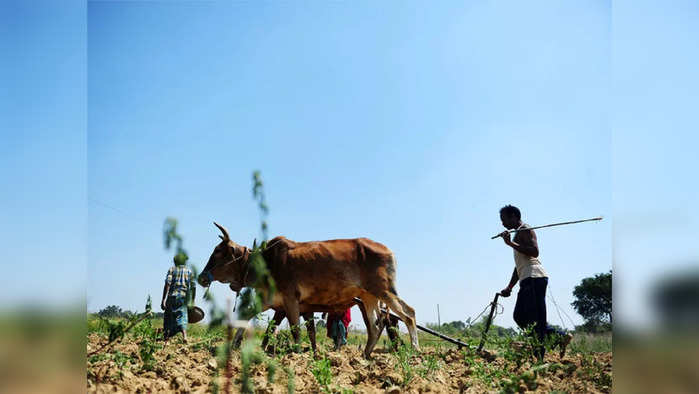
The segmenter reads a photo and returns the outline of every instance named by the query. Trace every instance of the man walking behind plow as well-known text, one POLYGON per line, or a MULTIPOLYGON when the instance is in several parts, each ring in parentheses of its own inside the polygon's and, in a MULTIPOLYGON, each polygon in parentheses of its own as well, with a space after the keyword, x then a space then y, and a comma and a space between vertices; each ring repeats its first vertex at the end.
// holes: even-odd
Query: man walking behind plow
MULTIPOLYGON (((551 336, 555 336, 555 343, 560 346, 560 356, 563 357, 567 346, 573 338, 571 334, 556 330, 548 325, 545 298, 548 277, 539 259, 539 250, 535 232, 529 229, 528 225, 522 222, 520 210, 512 205, 507 205, 500 209, 500 216, 503 226, 510 230, 516 230, 512 240, 509 232, 505 231, 500 234, 506 245, 512 247, 514 253, 515 267, 510 282, 507 287, 499 293, 504 297, 509 297, 515 284, 519 281, 520 286, 513 315, 514 320, 520 328, 525 329, 533 324, 535 334, 541 344, 545 343, 546 339, 551 336)), ((536 351, 537 356, 542 360, 546 349, 542 344, 536 351)))
POLYGON ((183 334, 183 342, 187 342, 188 307, 189 301, 195 299, 196 289, 193 272, 185 265, 188 258, 186 254, 182 253, 178 253, 173 259, 175 265, 168 270, 163 291, 163 298, 161 303, 161 307, 164 311, 163 338, 166 344, 169 338, 180 332, 183 334), (191 299, 189 296, 191 291, 191 299))

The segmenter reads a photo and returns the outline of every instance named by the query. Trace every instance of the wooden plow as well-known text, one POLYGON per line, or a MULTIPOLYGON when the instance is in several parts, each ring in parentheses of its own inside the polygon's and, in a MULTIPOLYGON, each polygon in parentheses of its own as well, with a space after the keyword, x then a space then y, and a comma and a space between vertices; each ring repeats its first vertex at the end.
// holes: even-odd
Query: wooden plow
MULTIPOLYGON (((473 349, 473 346, 435 331, 423 326, 416 324, 417 329, 418 329, 446 341, 451 343, 457 345, 459 349, 466 348, 473 349)), ((403 321, 400 317, 383 308, 380 308, 380 312, 383 314, 387 314, 396 319, 403 321)), ((363 302, 358 298, 354 296, 354 301, 358 304, 363 305, 363 302)))

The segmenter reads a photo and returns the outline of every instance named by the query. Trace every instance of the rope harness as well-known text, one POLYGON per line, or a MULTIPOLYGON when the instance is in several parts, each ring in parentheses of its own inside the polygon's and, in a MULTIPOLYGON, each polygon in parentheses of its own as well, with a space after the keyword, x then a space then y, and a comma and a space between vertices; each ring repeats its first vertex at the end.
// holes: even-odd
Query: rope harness
MULTIPOLYGON (((493 302, 489 302, 485 307, 481 313, 477 315, 475 319, 471 320, 469 316, 469 320, 468 327, 471 328, 478 320, 488 309, 489 308, 493 306, 493 302)), ((495 303, 496 308, 492 318, 491 322, 495 320, 496 316, 504 313, 504 307, 503 305, 499 303, 495 303)))
MULTIPOLYGON (((258 249, 252 252, 251 253, 248 247, 244 246, 244 251, 240 256, 236 257, 235 256, 231 259, 221 264, 217 264, 213 267, 208 270, 203 271, 201 274, 205 276, 209 283, 210 284, 206 288, 205 296, 208 291, 211 284, 214 280, 211 270, 217 267, 223 267, 236 262, 244 257, 248 257, 245 261, 245 265, 241 287, 244 287, 248 276, 250 267, 249 258, 253 253, 261 253, 272 247, 281 241, 283 239, 279 239, 268 246, 258 249)), ((234 304, 233 308, 233 312, 235 312, 237 306, 237 302, 239 297, 239 293, 237 290, 234 304)))

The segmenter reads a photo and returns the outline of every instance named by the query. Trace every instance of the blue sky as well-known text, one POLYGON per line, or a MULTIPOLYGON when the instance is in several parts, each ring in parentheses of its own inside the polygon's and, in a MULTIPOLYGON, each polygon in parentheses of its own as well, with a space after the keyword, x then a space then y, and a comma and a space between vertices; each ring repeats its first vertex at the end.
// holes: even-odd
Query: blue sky
POLYGON ((659 279, 689 272, 696 273, 699 268, 699 231, 699 214, 696 209, 699 192, 696 171, 699 166, 699 156, 695 153, 699 142, 697 131, 696 93, 699 88, 699 77, 696 72, 699 59, 696 44, 699 40, 699 28, 696 23, 699 12, 699 3, 679 0, 671 5, 644 1, 636 3, 624 2, 613 10, 613 33, 614 107, 612 164, 614 216, 613 247, 615 260, 614 309, 617 320, 633 327, 643 326, 653 322, 653 314, 649 304, 650 291, 659 279))
MULTIPOLYGON (((534 224, 605 215, 605 222, 539 231, 541 259, 550 275, 550 293, 577 324, 582 321, 571 309, 572 289, 584 277, 615 268, 615 311, 629 321, 643 321, 648 312, 643 297, 636 297, 657 275, 659 263, 668 269, 695 265, 697 250, 692 245, 698 216, 687 208, 696 195, 692 94, 696 89, 696 54, 688 50, 699 34, 692 21, 698 8, 689 2, 668 10, 656 4, 589 2, 568 3, 444 2, 427 7, 421 2, 352 3, 318 2, 302 6, 287 2, 125 2, 55 3, 2 2, 2 62, 3 85, 11 94, 0 96, 3 117, 0 176, 14 187, 0 196, 2 235, 12 247, 3 251, 3 261, 14 262, 13 276, 3 278, 2 299, 11 301, 72 299, 86 292, 88 311, 112 304, 139 311, 149 293, 157 302, 171 257, 162 247, 162 223, 167 216, 178 217, 191 259, 201 268, 218 240, 213 219, 227 226, 233 238, 249 245, 258 234, 258 217, 250 191, 252 170, 260 169, 266 184, 271 234, 304 240, 366 236, 388 245, 398 257, 398 292, 416 310, 419 323, 437 321, 436 304, 440 304, 442 322, 475 317, 509 278, 513 266, 511 249, 489 236, 501 230, 497 210, 509 202, 522 208, 526 222, 534 224), (657 238, 669 246, 661 249, 650 240, 657 238)), ((514 297, 505 300, 499 323, 511 327, 514 297)), ((224 285, 213 285, 220 302, 231 294, 224 285)), ((549 322, 562 323, 549 300, 549 322)))
POLYGON ((0 297, 2 309, 27 303, 60 304, 78 301, 85 296, 87 256, 86 250, 87 218, 87 97, 86 6, 79 3, 46 1, 24 2, 2 1, 0 5, 0 120, 0 178, 4 186, 0 198, 0 236, 3 246, 0 250, 0 259, 7 274, 0 279, 0 297))
MULTIPOLYGON (((88 99, 88 196, 89 200, 88 307, 92 311, 113 303, 132 308, 141 307, 147 293, 159 298, 170 256, 162 248, 161 222, 169 215, 178 217, 191 259, 201 267, 217 242, 213 219, 228 227, 233 238, 248 245, 257 234, 258 219, 250 191, 250 172, 260 168, 268 189, 270 234, 305 240, 366 236, 388 245, 398 257, 398 291, 418 312, 418 322, 437 321, 436 304, 440 304, 442 321, 463 320, 479 313, 495 292, 506 285, 513 267, 511 250, 488 236, 500 230, 498 208, 507 203, 518 204, 532 224, 610 214, 610 13, 603 3, 582 7, 542 6, 537 10, 484 3, 447 3, 427 9, 419 4, 320 3, 304 7, 286 3, 127 3, 89 4, 88 99)), ((542 259, 551 276, 551 292, 569 314, 572 288, 581 278, 611 269, 611 221, 541 232, 542 259), (584 255, 570 250, 582 241, 597 245, 584 255)), ((507 313, 502 322, 510 325, 514 298, 505 301, 507 313)), ((222 300, 231 292, 219 284, 215 293, 222 300)))

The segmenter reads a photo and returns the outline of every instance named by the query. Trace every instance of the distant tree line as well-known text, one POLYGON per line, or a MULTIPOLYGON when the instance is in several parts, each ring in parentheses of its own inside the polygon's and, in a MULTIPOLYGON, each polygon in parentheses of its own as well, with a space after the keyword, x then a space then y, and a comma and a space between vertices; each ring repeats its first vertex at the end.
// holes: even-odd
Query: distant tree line
MULTIPOLYGON (((99 317, 106 318, 118 318, 131 319, 138 314, 134 312, 129 310, 124 310, 120 307, 115 305, 109 305, 95 314, 99 317)), ((163 318, 163 312, 153 312, 153 317, 158 318, 163 318)))
MULTIPOLYGON (((446 335, 456 337, 477 337, 481 336, 487 317, 483 317, 480 321, 472 324, 467 324, 462 321, 455 321, 444 323, 440 326, 435 323, 426 323, 426 327, 446 335)), ((489 335, 494 335, 499 337, 512 336, 516 334, 516 329, 502 327, 492 323, 489 330, 489 335)))

